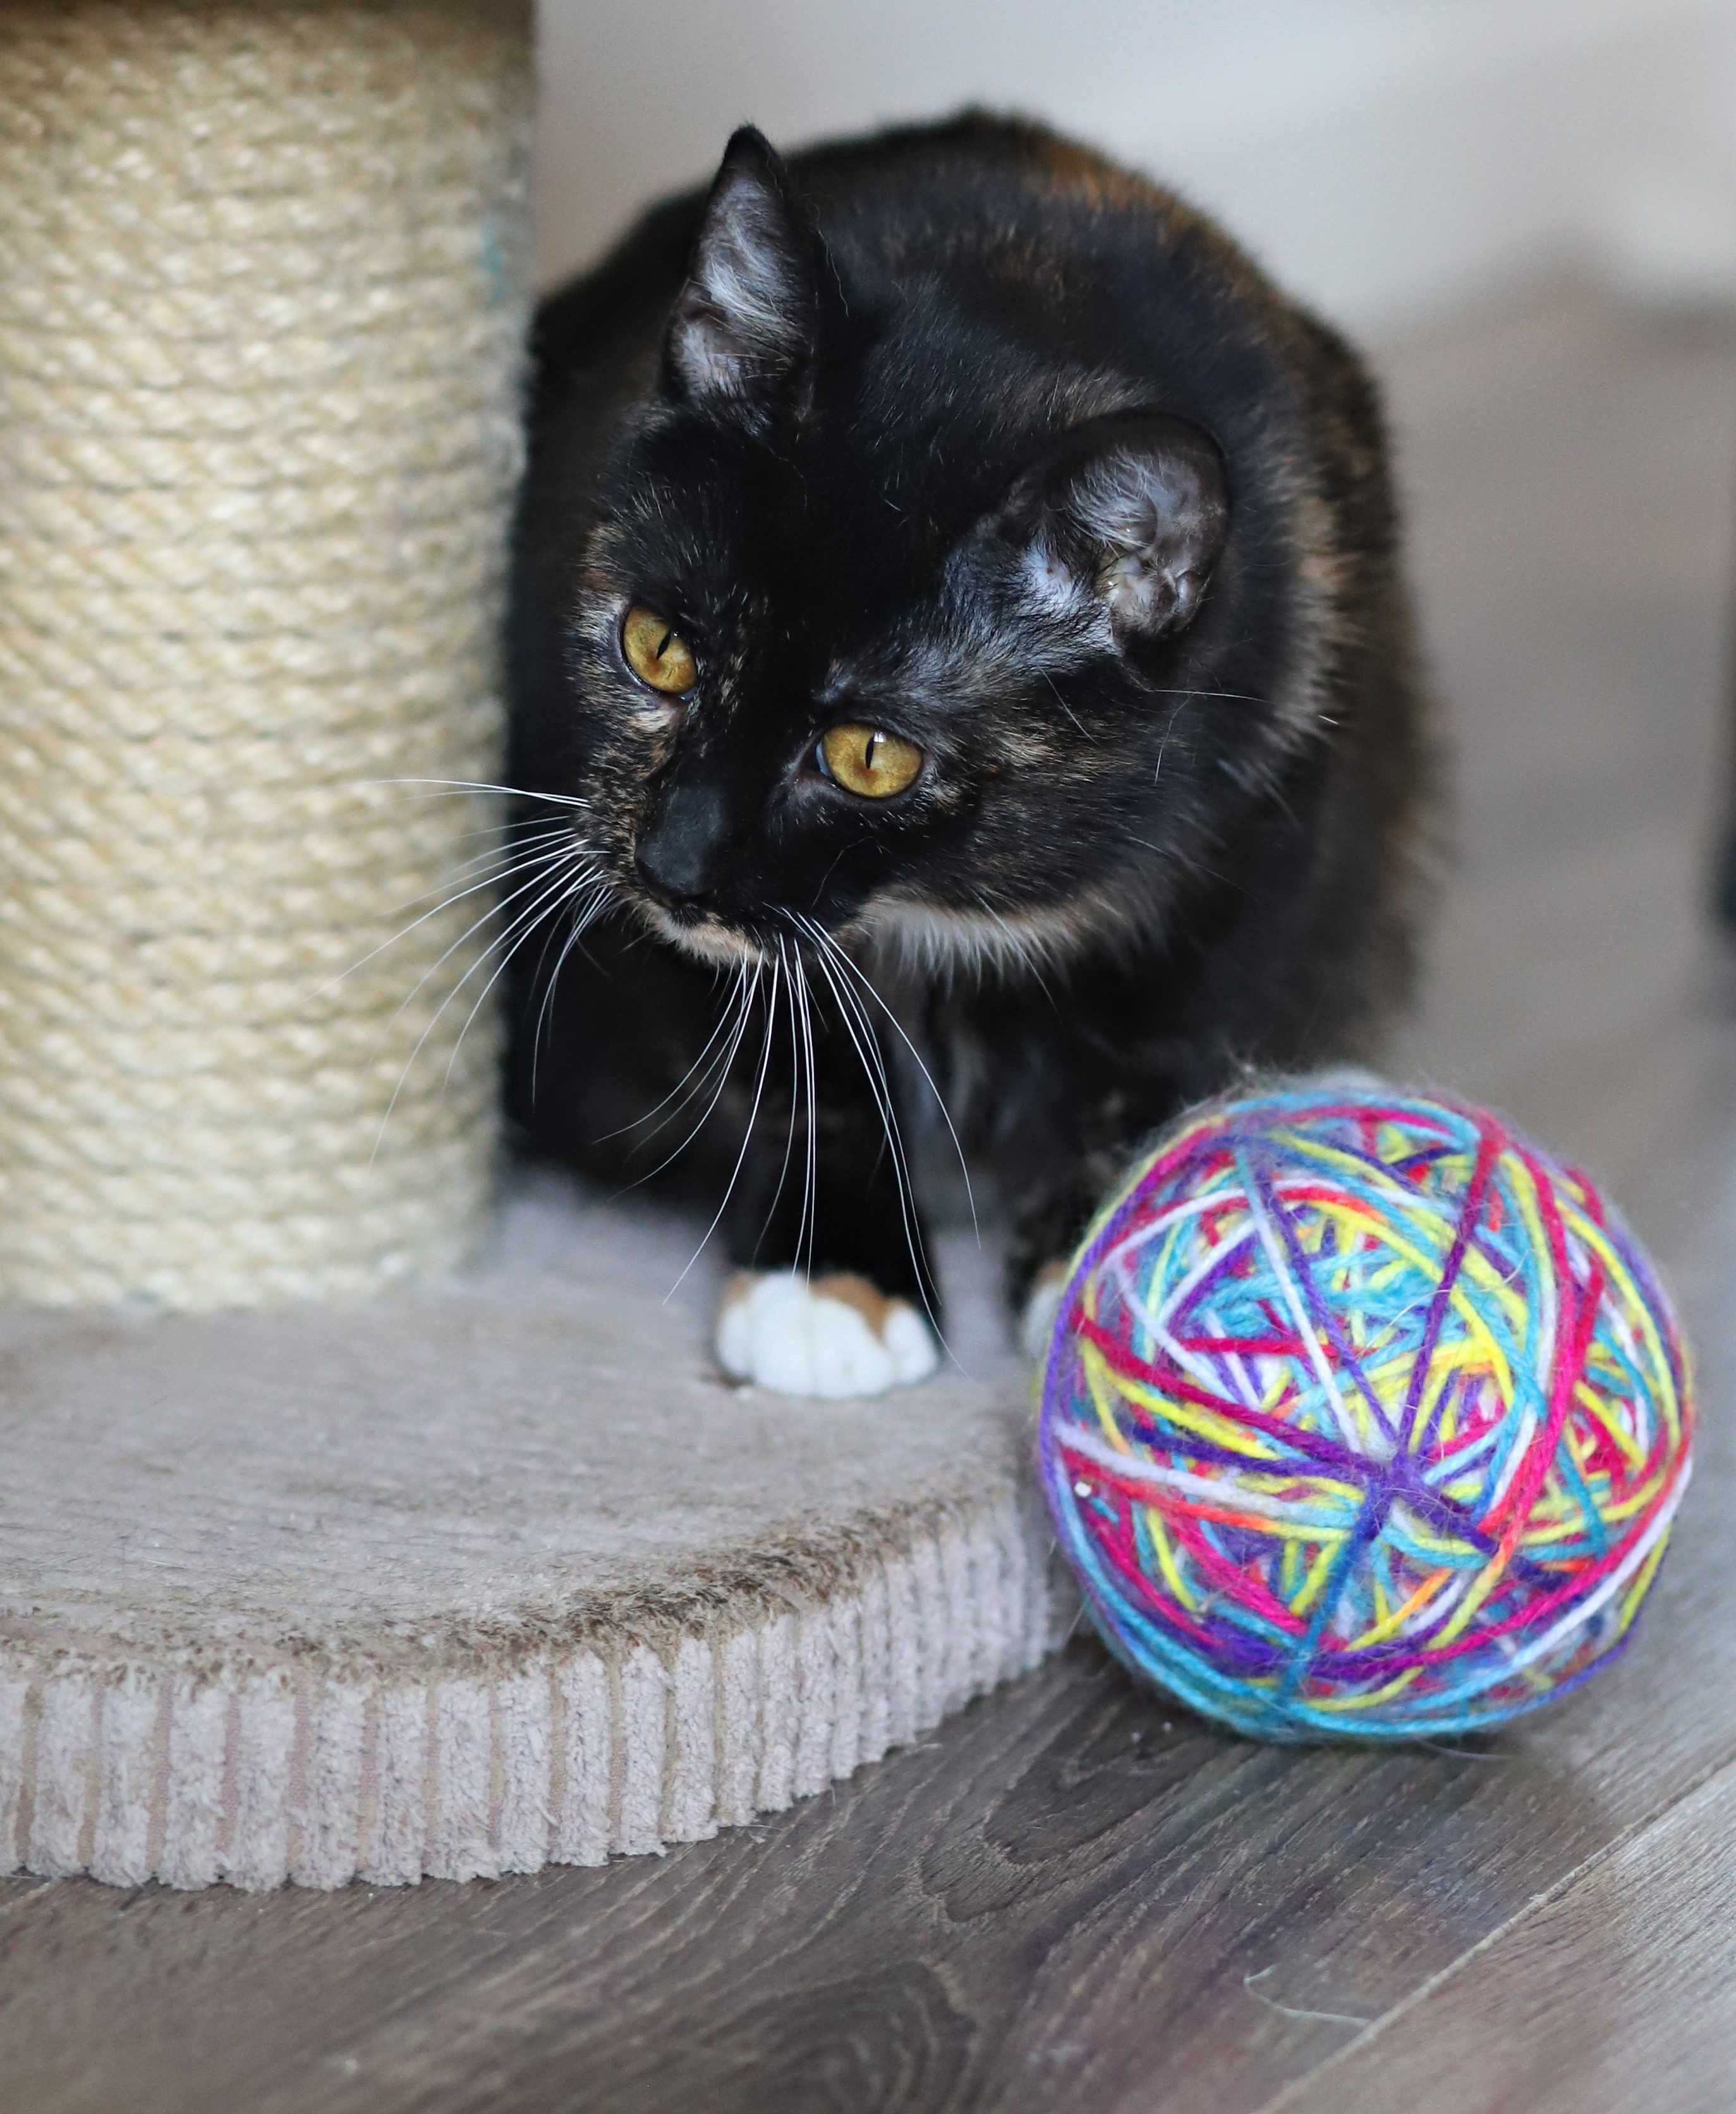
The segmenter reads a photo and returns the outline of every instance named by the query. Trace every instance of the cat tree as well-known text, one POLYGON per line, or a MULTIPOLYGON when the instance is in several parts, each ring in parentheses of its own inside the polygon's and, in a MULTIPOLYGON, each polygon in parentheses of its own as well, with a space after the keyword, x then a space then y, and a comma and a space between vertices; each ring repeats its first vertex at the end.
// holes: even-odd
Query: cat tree
POLYGON ((486 793, 418 794, 395 780, 488 782, 499 769, 498 633, 528 295, 526 169, 533 86, 528 0, 21 0, 0 34, 0 1869, 258 1887, 517 1870, 699 1835, 821 1786, 1037 1657, 1056 1626, 1046 1543, 1024 1497, 1018 1378, 985 1340, 976 1385, 954 1379, 897 1407, 845 1412, 728 1393, 707 1370, 700 1314, 661 1305, 685 1256, 678 1231, 520 1195, 471 1274, 451 1277, 488 1227, 497 1050, 470 895, 449 904, 495 818, 486 793))

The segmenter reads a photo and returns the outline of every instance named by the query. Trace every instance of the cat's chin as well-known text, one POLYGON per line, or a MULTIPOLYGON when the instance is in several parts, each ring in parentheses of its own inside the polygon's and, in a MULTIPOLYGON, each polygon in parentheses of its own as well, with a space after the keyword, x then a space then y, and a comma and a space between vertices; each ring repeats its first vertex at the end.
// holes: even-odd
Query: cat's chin
POLYGON ((1014 913, 1005 916, 969 909, 928 906, 883 898, 859 924, 864 938, 879 952, 893 954, 909 967, 931 976, 991 974, 1029 977, 1079 952, 1092 937, 1091 905, 1081 900, 1059 905, 1040 914, 1014 913))
POLYGON ((711 915, 678 918, 655 904, 644 901, 639 908, 653 931, 691 956, 711 966, 755 965, 767 959, 763 950, 745 935, 711 915))

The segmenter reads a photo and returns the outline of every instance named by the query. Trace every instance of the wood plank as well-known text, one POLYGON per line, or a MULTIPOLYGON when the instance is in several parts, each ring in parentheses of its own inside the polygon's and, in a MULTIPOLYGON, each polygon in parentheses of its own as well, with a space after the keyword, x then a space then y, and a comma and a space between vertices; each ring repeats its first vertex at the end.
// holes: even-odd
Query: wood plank
POLYGON ((1587 2110, 1652 2107, 1678 2114, 1727 2114, 1736 2095, 1736 1770, 1724 1769, 1652 1825, 1620 1843, 1393 2014, 1377 2021, 1343 2052, 1269 2103, 1272 2114, 1353 2114, 1451 2102, 1456 2114, 1490 2114, 1520 2106, 1529 2114, 1587 2114, 1587 2110))

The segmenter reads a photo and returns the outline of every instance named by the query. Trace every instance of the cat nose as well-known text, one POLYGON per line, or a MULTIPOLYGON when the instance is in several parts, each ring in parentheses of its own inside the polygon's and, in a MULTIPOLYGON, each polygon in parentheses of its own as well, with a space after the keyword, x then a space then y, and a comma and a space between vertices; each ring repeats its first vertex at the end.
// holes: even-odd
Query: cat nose
POLYGON ((718 853, 726 839, 728 817, 723 795, 717 788, 703 785, 677 785, 671 789, 648 830, 641 835, 635 853, 635 867, 642 881, 653 894, 674 904, 689 904, 703 900, 713 890, 718 853))

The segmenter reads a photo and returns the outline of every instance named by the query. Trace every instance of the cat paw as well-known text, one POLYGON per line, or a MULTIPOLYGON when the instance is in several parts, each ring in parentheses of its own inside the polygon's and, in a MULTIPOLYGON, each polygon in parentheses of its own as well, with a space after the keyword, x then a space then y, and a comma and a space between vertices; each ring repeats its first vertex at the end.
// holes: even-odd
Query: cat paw
POLYGON ((794 1272, 740 1272, 731 1279, 720 1306, 715 1341, 717 1357, 728 1375, 781 1393, 837 1398, 875 1395, 929 1377, 940 1362, 935 1339, 925 1320, 906 1302, 884 1295, 865 1278, 845 1274, 808 1280, 794 1272))
POLYGON ((1018 1332, 1021 1348, 1032 1361, 1047 1361, 1056 1320, 1068 1284, 1069 1265, 1058 1260, 1044 1265, 1036 1274, 1019 1319, 1018 1332))

